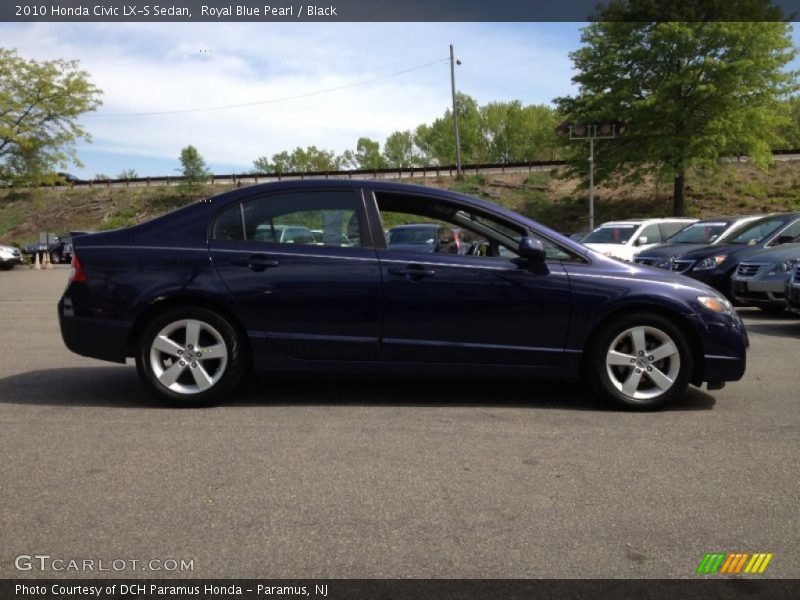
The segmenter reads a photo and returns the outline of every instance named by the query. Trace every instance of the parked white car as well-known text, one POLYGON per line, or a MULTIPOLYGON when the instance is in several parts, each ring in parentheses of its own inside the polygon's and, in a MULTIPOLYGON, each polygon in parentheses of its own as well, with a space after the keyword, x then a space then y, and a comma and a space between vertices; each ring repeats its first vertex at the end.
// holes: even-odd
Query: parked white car
POLYGON ((697 219, 672 217, 674 218, 636 219, 607 222, 596 228, 581 240, 582 244, 605 255, 631 262, 635 254, 643 250, 659 244, 688 225, 697 221, 697 219))
POLYGON ((16 265, 22 263, 20 250, 18 248, 10 246, 0 245, 0 269, 5 270, 10 270, 16 265))

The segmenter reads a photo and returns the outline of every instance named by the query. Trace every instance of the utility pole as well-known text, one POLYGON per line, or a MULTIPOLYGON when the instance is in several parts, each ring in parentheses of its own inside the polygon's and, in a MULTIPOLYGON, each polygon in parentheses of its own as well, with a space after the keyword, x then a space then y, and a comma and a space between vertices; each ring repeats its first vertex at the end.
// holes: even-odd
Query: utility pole
POLYGON ((456 170, 458 179, 462 176, 461 151, 460 142, 460 136, 458 124, 457 103, 457 98, 455 82, 455 68, 456 64, 460 64, 460 60, 456 63, 454 56, 454 49, 451 43, 450 48, 451 84, 452 101, 453 109, 453 118, 455 139, 456 161, 456 170))
POLYGON ((594 231, 594 219, 595 215, 594 198, 594 147, 595 135, 589 138, 590 149, 589 160, 589 230, 594 231))

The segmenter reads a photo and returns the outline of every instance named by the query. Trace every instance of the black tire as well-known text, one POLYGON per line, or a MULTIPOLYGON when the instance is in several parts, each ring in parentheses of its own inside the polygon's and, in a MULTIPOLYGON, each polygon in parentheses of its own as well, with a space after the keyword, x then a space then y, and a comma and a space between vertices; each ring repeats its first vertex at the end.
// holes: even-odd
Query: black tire
MULTIPOLYGON (((148 324, 140 338, 136 353, 136 364, 138 373, 144 385, 155 397, 171 406, 185 408, 199 407, 218 404, 232 394, 241 381, 246 365, 243 343, 237 330, 228 320, 212 310, 198 307, 176 307, 159 314, 148 324), (185 320, 192 320, 204 324, 220 336, 227 352, 224 366, 219 369, 220 377, 207 389, 190 393, 182 393, 166 387, 159 380, 153 369, 151 358, 151 347, 157 335, 172 324, 185 320)), ((190 378, 194 375, 188 367, 184 368, 188 376, 182 374, 181 378, 190 378)))
POLYGON ((613 406, 628 410, 645 411, 659 409, 684 392, 690 381, 693 368, 693 358, 690 346, 684 333, 670 320, 657 314, 642 312, 619 317, 603 325, 594 337, 588 349, 584 364, 584 377, 594 392, 613 406), (651 350, 665 343, 665 339, 673 342, 676 352, 670 357, 660 360, 650 361, 647 352, 641 357, 633 348, 633 337, 625 337, 618 341, 625 333, 638 328, 644 328, 647 332, 644 339, 651 350), (640 362, 633 365, 608 366, 606 361, 612 349, 612 343, 619 354, 644 360, 639 370, 640 362), (642 389, 635 389, 634 394, 647 395, 652 393, 652 397, 635 397, 625 393, 617 386, 634 373, 640 378, 642 389), (664 370, 675 371, 671 386, 663 391, 650 376, 649 371, 655 375, 664 375, 664 370), (625 348, 630 341, 630 349, 625 348))
POLYGON ((14 268, 15 264, 13 263, 4 263, 0 264, 0 269, 4 271, 8 271, 14 268))

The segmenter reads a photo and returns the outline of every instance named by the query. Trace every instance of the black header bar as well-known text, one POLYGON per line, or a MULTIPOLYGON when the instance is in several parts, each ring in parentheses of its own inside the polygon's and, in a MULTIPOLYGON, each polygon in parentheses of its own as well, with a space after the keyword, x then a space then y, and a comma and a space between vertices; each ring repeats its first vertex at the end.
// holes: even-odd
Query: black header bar
POLYGON ((798 0, 591 0, 330 0, 241 0, 230 2, 222 0, 169 0, 153 2, 146 0, 3 0, 0 4, 0 21, 17 22, 32 21, 97 22, 297 22, 303 21, 332 22, 583 22, 592 19, 599 3, 638 7, 638 14, 629 20, 656 21, 758 21, 797 20, 798 0))

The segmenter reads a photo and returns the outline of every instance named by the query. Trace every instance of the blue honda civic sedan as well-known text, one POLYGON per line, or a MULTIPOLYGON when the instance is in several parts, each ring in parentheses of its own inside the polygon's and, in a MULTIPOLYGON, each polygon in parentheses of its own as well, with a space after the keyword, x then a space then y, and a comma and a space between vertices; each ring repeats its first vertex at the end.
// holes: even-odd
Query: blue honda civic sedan
POLYGON ((717 389, 744 376, 748 341, 743 323, 725 298, 712 288, 683 276, 605 257, 523 216, 490 203, 448 191, 375 181, 309 180, 251 186, 212 197, 134 227, 74 237, 72 276, 58 307, 62 336, 69 349, 81 355, 122 363, 132 356, 145 387, 170 404, 189 407, 219 402, 233 393, 246 372, 329 372, 517 375, 541 379, 576 380, 583 377, 600 396, 621 407, 644 410, 660 407, 683 392, 689 383, 717 389), (460 231, 460 252, 437 252, 438 244, 390 248, 385 233, 394 226, 432 222, 442 231, 460 231))

